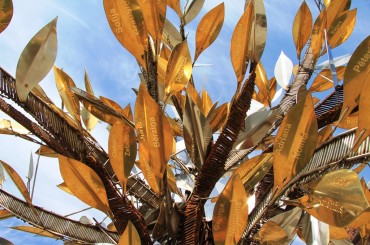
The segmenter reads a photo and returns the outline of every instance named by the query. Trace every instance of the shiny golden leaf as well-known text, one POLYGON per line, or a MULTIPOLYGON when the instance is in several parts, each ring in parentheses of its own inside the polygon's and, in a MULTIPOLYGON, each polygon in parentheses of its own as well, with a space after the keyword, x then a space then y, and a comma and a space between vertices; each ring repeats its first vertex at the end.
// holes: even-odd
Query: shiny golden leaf
POLYGON ((266 174, 270 169, 272 166, 273 161, 272 154, 273 153, 265 153, 260 155, 259 155, 247 160, 243 163, 234 171, 233 175, 239 175, 239 176, 247 190, 248 190, 254 187, 266 174))
POLYGON ((326 29, 327 29, 331 28, 332 24, 336 18, 346 11, 349 10, 351 4, 351 0, 335 0, 337 1, 332 1, 330 5, 328 6, 327 4, 327 24, 326 29))
MULTIPOLYGON (((309 91, 313 93, 314 92, 321 92, 329 89, 333 87, 334 85, 331 71, 329 70, 331 69, 327 69, 323 70, 317 75, 310 88, 309 91)), ((347 67, 341 66, 336 68, 337 75, 338 81, 341 81, 343 78, 346 68, 347 67)))
POLYGON ((80 123, 80 106, 79 101, 78 99, 70 89, 70 87, 76 87, 75 83, 74 82, 70 76, 62 70, 54 66, 54 74, 57 88, 60 95, 65 106, 68 111, 77 122, 80 123))
POLYGON ((12 180, 26 201, 29 205, 32 205, 32 201, 26 186, 23 181, 19 175, 11 166, 4 162, 5 161, 0 160, 0 162, 12 180))
POLYGON ((358 127, 359 118, 359 114, 358 111, 356 112, 351 114, 344 118, 338 125, 339 128, 347 129, 351 129, 357 127, 358 127))
POLYGON ((186 148, 193 162, 198 169, 200 169, 204 162, 207 149, 208 145, 212 138, 212 131, 208 120, 203 114, 198 107, 193 101, 189 94, 187 94, 186 99, 185 106, 183 114, 183 129, 184 137, 186 148))
POLYGON ((202 109, 203 109, 202 111, 203 113, 207 118, 208 114, 213 106, 213 103, 208 93, 205 89, 202 89, 202 94, 201 92, 202 98, 201 96, 202 104, 202 109))
POLYGON ((215 245, 222 244, 228 245, 231 244, 236 244, 240 239, 247 224, 248 220, 248 208, 247 201, 248 197, 243 185, 243 184, 238 175, 234 175, 229 181, 220 195, 215 206, 213 213, 212 224, 212 228, 214 239, 215 245))
POLYGON ((322 144, 326 141, 327 141, 329 137, 333 134, 333 130, 331 125, 329 125, 325 127, 318 132, 317 142, 316 147, 320 146, 322 144))
POLYGON ((179 123, 176 122, 176 120, 167 116, 168 117, 166 117, 169 123, 172 130, 174 136, 178 136, 183 137, 183 132, 181 127, 180 127, 179 123))
POLYGON ((258 241, 262 244, 285 244, 286 239, 287 240, 288 236, 285 231, 281 228, 279 224, 275 223, 274 221, 268 220, 253 238, 253 239, 258 241))
POLYGON ((128 221, 126 228, 120 239, 118 243, 118 245, 124 245, 128 244, 133 245, 141 245, 141 241, 140 236, 134 225, 130 222, 132 221, 128 221))
POLYGON ((161 49, 160 54, 159 56, 165 60, 168 61, 171 53, 171 50, 166 45, 162 45, 161 49))
POLYGON ((356 49, 350 59, 348 63, 344 77, 343 88, 344 98, 341 115, 344 118, 351 113, 351 112, 358 104, 357 100, 363 90, 363 85, 367 79, 370 71, 370 36, 366 37, 356 49))
POLYGON ((117 232, 117 230, 113 222, 112 222, 108 224, 107 227, 108 230, 113 232, 117 232))
POLYGON ((2 134, 19 135, 25 135, 30 134, 30 131, 23 126, 19 123, 17 121, 5 119, 0 119, 0 133, 2 134))
POLYGON ((11 212, 5 209, 1 209, 3 210, 0 210, 0 221, 3 220, 10 218, 15 217, 11 212))
POLYGON ((56 186, 58 187, 58 188, 73 196, 74 196, 74 195, 67 185, 66 184, 64 181, 63 183, 62 183, 56 186))
POLYGON ((191 22, 200 12, 204 4, 205 0, 189 0, 188 2, 187 0, 187 5, 185 6, 184 15, 183 14, 184 18, 183 19, 185 24, 187 24, 191 22))
POLYGON ((329 29, 327 34, 330 47, 334 48, 345 42, 352 33, 353 30, 355 25, 357 9, 352 9, 354 10, 347 11, 342 14, 335 19, 332 25, 329 29))
POLYGON ((238 82, 243 82, 244 78, 249 61, 251 57, 247 55, 248 49, 248 45, 250 41, 252 27, 254 14, 254 8, 252 2, 246 8, 244 13, 239 20, 235 28, 232 36, 230 54, 232 63, 238 82))
POLYGON ((256 70, 256 76, 255 83, 258 88, 258 94, 262 97, 261 100, 256 100, 258 101, 266 106, 268 106, 270 101, 273 99, 271 98, 269 98, 269 92, 267 87, 269 82, 264 68, 261 62, 260 61, 257 65, 256 70))
POLYGON ((301 52, 303 48, 306 44, 310 36, 310 34, 312 27, 312 15, 310 10, 308 6, 305 1, 303 1, 295 17, 292 30, 294 43, 295 43, 298 60, 300 60, 301 52))
POLYGON ((269 94, 269 98, 271 102, 274 98, 276 93, 277 87, 277 81, 275 77, 271 78, 268 82, 267 87, 269 94))
MULTIPOLYGON (((157 64, 158 82, 158 97, 159 101, 164 101, 165 97, 165 83, 166 73, 168 62, 167 60, 161 57, 158 57, 157 64)), ((164 44, 163 46, 165 46, 164 44)))
POLYGON ((299 200, 307 212, 319 220, 330 225, 338 227, 343 227, 348 225, 358 217, 362 212, 370 207, 363 192, 361 184, 357 174, 351 170, 341 169, 328 173, 312 186, 310 187, 312 190, 310 194, 299 199, 299 200))
POLYGON ((185 87, 189 80, 191 76, 192 72, 192 62, 189 51, 188 46, 186 41, 184 41, 177 45, 173 50, 169 59, 166 72, 165 85, 165 92, 166 98, 181 90, 185 87))
POLYGON ((135 106, 135 124, 139 145, 139 155, 140 167, 146 179, 156 193, 159 194, 160 192, 161 181, 166 168, 167 163, 172 153, 172 147, 173 135, 169 124, 163 112, 151 97, 143 84, 141 84, 138 93, 135 106))
POLYGON ((348 233, 346 229, 344 228, 343 228, 332 226, 329 227, 330 235, 330 239, 338 240, 347 239, 349 240, 350 238, 348 233))
POLYGON ((134 56, 143 67, 147 67, 145 65, 144 52, 146 48, 148 42, 148 38, 147 31, 144 21, 144 17, 137 0, 103 0, 106 17, 113 33, 117 39, 122 45, 125 48, 134 56))
POLYGON ((182 192, 178 189, 176 182, 176 178, 170 166, 168 164, 167 166, 167 178, 168 186, 172 192, 177 194, 182 197, 184 197, 183 196, 182 192))
POLYGON ((358 123, 358 127, 356 131, 355 143, 353 147, 353 151, 357 151, 362 142, 370 135, 369 129, 370 129, 369 125, 370 121, 370 116, 368 112, 368 111, 370 104, 370 92, 368 88, 369 88, 370 84, 369 79, 370 81, 370 75, 367 75, 366 80, 363 85, 365 89, 361 92, 359 104, 358 123))
POLYGON ((0 33, 1 33, 6 29, 10 22, 12 18, 13 14, 13 5, 12 0, 0 0, 0 7, 1 5, 0 12, 0 33))
POLYGON ((103 184, 101 180, 95 172, 89 167, 83 163, 73 159, 60 155, 58 155, 59 162, 60 172, 65 183, 74 195, 82 201, 90 206, 100 210, 105 213, 109 211, 108 204, 107 195, 103 184))
POLYGON ((181 7, 180 4, 180 0, 167 0, 167 5, 175 11, 180 18, 182 17, 181 7))
MULTIPOLYGON (((367 164, 366 162, 360 164, 355 168, 353 170, 354 172, 358 174, 359 174, 366 168, 367 164)), ((366 198, 368 199, 369 200, 370 200, 370 196, 366 198)), ((361 184, 363 184, 362 180, 364 179, 361 179, 361 184)), ((364 190, 364 192, 366 196, 366 192, 364 190)), ((364 184, 363 187, 364 189, 364 184)), ((365 184, 366 186, 366 183, 365 184)))
POLYGON ((205 114, 205 112, 203 108, 203 103, 201 98, 199 94, 195 88, 191 83, 189 83, 186 91, 189 95, 194 103, 196 104, 203 114, 204 116, 205 114))
POLYGON ((38 32, 29 42, 26 46, 22 52, 18 61, 16 72, 16 86, 17 94, 19 98, 22 102, 26 101, 28 95, 31 91, 49 72, 53 65, 56 58, 57 50, 57 37, 56 28, 57 18, 55 18, 38 32))
POLYGON ((47 146, 46 145, 42 145, 35 153, 40 155, 41 156, 49 157, 53 158, 57 158, 58 157, 58 153, 57 153, 53 150, 47 146))
POLYGON ((214 133, 221 129, 222 127, 226 122, 228 117, 229 109, 229 103, 224 103, 211 112, 209 112, 207 116, 207 120, 210 122, 210 126, 212 131, 212 133, 214 133))
POLYGON ((256 112, 248 116, 245 120, 245 129, 240 132, 236 141, 233 148, 240 150, 244 149, 248 149, 254 146, 260 142, 266 135, 275 120, 277 114, 277 110, 271 110, 269 111, 262 111, 256 112))
POLYGON ((177 45, 182 42, 182 38, 180 33, 176 27, 167 19, 165 20, 164 29, 162 35, 162 41, 170 47, 171 49, 177 45))
MULTIPOLYGON (((126 186, 127 179, 133 167, 136 157, 137 148, 136 143, 136 138, 135 134, 134 129, 127 125, 122 122, 118 122, 112 125, 110 132, 108 142, 108 151, 111 164, 116 175, 122 186, 124 191, 126 190, 125 186, 126 186)), ((133 121, 131 109, 128 106, 129 114, 128 119, 133 121)))
POLYGON ((316 60, 317 59, 318 59, 320 55, 324 42, 324 30, 326 22, 326 9, 325 9, 323 10, 322 10, 317 18, 314 23, 311 36, 311 46, 312 54, 316 60))
POLYGON ((166 17, 166 9, 167 5, 166 0, 137 0, 143 15, 146 26, 149 33, 152 37, 152 38, 158 42, 157 44, 159 47, 159 40, 161 39, 165 21, 166 17))
POLYGON ((318 129, 315 112, 312 101, 312 96, 308 93, 305 95, 304 91, 300 91, 302 96, 297 98, 301 98, 286 115, 276 135, 273 154, 274 160, 273 159, 274 173, 274 186, 280 189, 294 176, 301 171, 312 155, 315 149, 317 139, 318 129))
POLYGON ((302 209, 298 207, 294 208, 279 214, 271 218, 270 221, 272 221, 279 225, 285 232, 287 235, 288 241, 292 240, 294 237, 296 233, 298 222, 300 221, 302 213, 302 209))
POLYGON ((208 12, 202 19, 198 25, 196 33, 196 48, 194 60, 195 61, 203 51, 207 48, 215 41, 221 30, 224 21, 224 17, 225 11, 224 3, 222 3, 217 6, 208 12))
POLYGON ((10 228, 25 232, 31 233, 33 234, 42 236, 56 239, 60 239, 60 237, 55 235, 52 233, 47 231, 40 228, 29 226, 15 226, 10 228))
MULTIPOLYGON (((81 111, 81 114, 82 120, 85 126, 88 131, 92 131, 95 127, 98 122, 98 118, 97 118, 90 113, 87 109, 83 107, 81 111)), ((94 94, 86 69, 85 70, 84 77, 85 87, 87 92, 93 95, 95 95, 94 94)))

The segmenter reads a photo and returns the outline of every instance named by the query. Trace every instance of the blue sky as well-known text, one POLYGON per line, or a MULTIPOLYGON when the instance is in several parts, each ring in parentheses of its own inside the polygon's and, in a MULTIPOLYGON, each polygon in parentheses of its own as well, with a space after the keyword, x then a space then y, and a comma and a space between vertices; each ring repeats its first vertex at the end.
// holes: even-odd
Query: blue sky
MULTIPOLYGON (((0 65, 11 74, 15 74, 18 59, 23 49, 33 35, 51 20, 58 16, 57 30, 58 34, 58 54, 55 64, 69 74, 74 80, 78 87, 84 88, 83 81, 84 67, 88 71, 95 94, 111 98, 123 106, 130 102, 132 106, 135 98, 131 88, 137 88, 139 83, 138 73, 139 69, 134 58, 123 48, 113 35, 107 22, 101 0, 82 0, 78 1, 46 0, 29 1, 13 0, 14 8, 13 20, 10 25, 0 36, 0 65)), ((236 23, 243 12, 244 0, 225 1, 226 12, 224 26, 217 41, 201 54, 197 62, 204 64, 212 64, 212 66, 194 68, 194 76, 197 88, 205 88, 210 94, 213 101, 225 102, 230 100, 236 87, 236 78, 229 58, 230 42, 233 29, 236 23)), ((265 0, 268 25, 268 39, 262 61, 269 78, 273 76, 274 66, 282 50, 296 65, 297 61, 291 32, 291 28, 294 17, 302 1, 283 0, 279 1, 265 0)), ((39 171, 34 200, 35 204, 65 215, 83 209, 86 205, 65 194, 54 186, 63 182, 58 172, 58 165, 55 160, 47 158, 41 158, 39 171)), ((22 177, 27 175, 28 168, 29 154, 37 150, 37 146, 13 137, 0 135, 0 158, 14 167, 22 177)), ((358 16, 355 31, 348 41, 340 47, 333 50, 333 55, 338 56, 351 53, 362 40, 369 35, 370 22, 368 16, 370 12, 370 2, 366 0, 354 0, 351 7, 358 7, 358 16)), ((24 222, 13 220, 0 222, 0 237, 5 237, 17 244, 25 243, 30 244, 59 244, 49 239, 45 240, 14 231, 10 231, 4 228, 24 222)), ((194 56, 194 49, 196 25, 204 14, 221 2, 220 0, 208 0, 199 16, 187 26, 188 40, 192 56, 194 56)), ((52 71, 40 84, 57 105, 61 104, 55 85, 54 77, 52 71)), ((100 123, 93 134, 101 143, 103 147, 107 147, 107 134, 105 123, 100 123)), ((19 195, 11 182, 7 181, 4 186, 6 191, 19 195)), ((98 212, 85 212, 84 215, 102 220, 105 216, 98 212)), ((317 16, 318 12, 312 1, 307 1, 314 16, 317 16)), ((8 118, 4 115, 0 114, 0 118, 8 118)))

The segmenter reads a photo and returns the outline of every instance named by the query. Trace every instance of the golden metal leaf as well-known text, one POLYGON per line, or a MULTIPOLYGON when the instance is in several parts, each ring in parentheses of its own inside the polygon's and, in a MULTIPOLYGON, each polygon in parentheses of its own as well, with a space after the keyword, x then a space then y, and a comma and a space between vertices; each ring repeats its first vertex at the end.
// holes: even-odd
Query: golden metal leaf
POLYGON ((270 129, 275 119, 277 114, 277 110, 270 110, 268 111, 262 111, 256 112, 249 116, 245 120, 245 129, 240 132, 236 141, 233 148, 240 150, 244 149, 248 149, 259 143, 266 135, 270 129))
MULTIPOLYGON (((84 106, 81 111, 81 114, 82 120, 85 126, 88 131, 92 131, 95 127, 98 122, 98 118, 97 118, 90 113, 84 106)), ((93 95, 95 95, 94 94, 86 69, 85 70, 84 77, 85 87, 87 92, 93 95)))
MULTIPOLYGON (((167 60, 161 57, 158 57, 157 62, 158 83, 158 99, 163 102, 165 98, 165 83, 166 73, 168 62, 167 60)), ((163 46, 165 46, 164 44, 163 46)))
POLYGON ((18 61, 16 72, 16 88, 19 99, 23 102, 27 100, 27 97, 30 92, 49 72, 53 65, 56 58, 57 50, 57 37, 56 28, 57 18, 55 18, 38 32, 29 42, 23 50, 18 61))
POLYGON ((134 56, 143 67, 146 67, 145 63, 144 54, 148 43, 148 39, 147 30, 144 21, 144 17, 137 0, 103 0, 106 17, 113 33, 117 39, 122 45, 125 48, 134 56))
POLYGON ((183 197, 183 196, 182 192, 178 189, 176 182, 176 178, 170 166, 171 165, 167 165, 167 179, 168 185, 170 189, 172 192, 177 194, 181 197, 183 197))
POLYGON ((319 58, 324 42, 324 29, 326 25, 326 9, 323 9, 320 13, 318 17, 316 19, 313 26, 311 37, 311 45, 312 55, 317 59, 319 58))
POLYGON ((34 234, 42 236, 56 239, 60 239, 60 237, 55 235, 52 233, 47 231, 40 228, 29 226, 15 226, 10 228, 17 230, 34 234))
POLYGON ((180 4, 180 0, 167 0, 167 5, 173 9, 177 14, 181 19, 182 17, 181 7, 180 4))
POLYGON ((311 193, 299 199, 306 211, 319 220, 330 225, 338 227, 343 227, 348 225, 353 221, 364 211, 370 207, 363 192, 361 184, 357 174, 350 170, 342 169, 331 172, 327 174, 311 187, 313 189, 311 193))
POLYGON ((327 141, 329 137, 333 134, 333 130, 331 125, 328 125, 322 129, 318 132, 317 142, 316 147, 320 146, 322 144, 326 141, 327 141))
POLYGON ((62 183, 56 186, 59 188, 69 194, 73 196, 74 196, 74 195, 67 185, 66 184, 65 182, 62 183))
POLYGON ((239 175, 239 176, 243 183, 246 189, 248 190, 254 187, 266 174, 270 169, 272 166, 273 161, 272 154, 273 153, 266 153, 259 155, 247 160, 243 163, 234 171, 233 175, 239 175))
POLYGON ((270 219, 272 221, 279 225, 285 232, 287 235, 288 241, 292 240, 294 237, 296 233, 297 227, 301 218, 302 213, 302 209, 298 207, 296 207, 288 211, 286 211, 275 216, 270 219))
POLYGON ((229 181, 220 195, 216 203, 213 213, 212 224, 212 228, 214 239, 215 244, 223 244, 227 245, 232 244, 236 244, 240 239, 247 224, 248 220, 248 206, 247 202, 248 196, 245 190, 242 182, 238 175, 234 175, 229 181))
POLYGON ((370 84, 369 79, 370 81, 370 68, 369 71, 365 79, 364 85, 363 85, 365 89, 361 92, 359 103, 358 122, 358 127, 356 130, 355 143, 353 147, 353 151, 357 151, 362 142, 370 135, 369 129, 370 129, 369 125, 370 121, 370 116, 368 112, 368 111, 370 104, 370 93, 368 87, 369 89, 370 84))
POLYGON ((342 14, 336 18, 329 29, 327 34, 330 47, 334 48, 345 42, 349 37, 352 33, 355 25, 356 19, 357 9, 352 9, 354 10, 347 11, 342 14))
POLYGON ((57 88, 59 93, 66 108, 75 120, 77 122, 80 124, 80 106, 79 101, 78 99, 70 89, 72 87, 76 87, 75 83, 74 82, 70 76, 62 70, 54 66, 54 74, 57 88))
POLYGON ((276 135, 273 154, 274 160, 273 159, 274 173, 274 186, 280 189, 294 176, 302 170, 313 154, 316 144, 318 132, 318 128, 312 100, 311 94, 305 92, 305 88, 301 87, 298 98, 301 98, 286 115, 276 135))
POLYGON ((182 38, 180 33, 176 27, 167 19, 165 20, 164 29, 162 35, 162 41, 170 47, 171 49, 177 45, 182 42, 182 38))
POLYGON ((202 109, 203 114, 207 117, 209 112, 210 112, 212 107, 214 106, 212 101, 208 93, 205 89, 202 89, 202 95, 201 99, 202 101, 202 105, 203 111, 202 109))
POLYGON ((224 21, 224 17, 225 11, 224 3, 221 3, 207 13, 202 19, 199 23, 197 28, 196 35, 196 48, 194 60, 195 61, 203 51, 207 48, 215 41, 221 30, 224 21))
POLYGON ((364 211, 353 220, 348 226, 348 227, 361 228, 363 226, 369 225, 370 223, 370 208, 368 208, 364 211))
MULTIPOLYGON (((334 86, 332 74, 329 68, 324 70, 322 70, 316 77, 311 86, 309 90, 309 92, 321 92, 329 89, 333 87, 334 86)), ((338 82, 342 80, 346 69, 346 67, 342 66, 336 68, 338 82)))
POLYGON ((46 145, 42 145, 35 153, 40 155, 41 156, 49 157, 54 158, 58 157, 58 153, 57 153, 53 150, 47 146, 46 145))
POLYGON ((90 206, 100 210, 106 214, 109 210, 109 206, 105 189, 103 184, 101 180, 95 172, 89 167, 83 163, 73 159, 58 154, 60 172, 65 183, 74 195, 82 201, 90 206))
POLYGON ((262 244, 267 244, 271 245, 276 244, 285 244, 285 243, 288 238, 287 234, 286 233, 280 226, 280 225, 273 221, 269 220, 262 226, 262 227, 257 234, 253 236, 253 239, 260 242, 262 244))
POLYGON ((162 45, 160 53, 160 57, 166 60, 167 61, 168 61, 171 53, 171 51, 169 47, 165 45, 162 45))
POLYGON ((1 5, 0 12, 0 33, 1 33, 6 29, 10 22, 12 18, 13 14, 13 5, 12 0, 0 0, 0 7, 1 5))
MULTIPOLYGON (((135 134, 134 129, 127 125, 122 122, 118 122, 112 125, 110 132, 108 142, 108 151, 111 164, 113 169, 125 193, 127 179, 133 167, 135 162, 137 149, 136 142, 136 138, 135 134)), ((131 109, 128 106, 129 114, 128 119, 133 121, 131 109)))
POLYGON ((212 131, 208 120, 203 114, 198 107, 193 101, 188 93, 186 97, 185 107, 183 113, 183 131, 186 148, 193 162, 199 170, 203 164, 208 145, 212 138, 212 131))
POLYGON ((138 232, 135 227, 129 220, 125 230, 120 239, 118 243, 118 245, 124 245, 128 244, 133 245, 141 245, 141 240, 139 235, 138 232))
POLYGON ((351 129, 357 127, 358 127, 359 115, 358 111, 356 112, 351 114, 344 118, 338 125, 339 128, 347 129, 351 129))
POLYGON ((271 102, 274 98, 277 90, 277 81, 275 77, 271 78, 268 82, 267 89, 268 87, 269 94, 269 98, 271 102))
POLYGON ((186 4, 184 12, 183 16, 184 16, 183 20, 185 25, 189 23, 198 15, 204 4, 205 0, 189 0, 191 1, 187 1, 187 6, 186 4))
POLYGON ((231 57, 232 64, 237 78, 238 83, 243 81, 249 61, 250 57, 247 52, 248 52, 248 46, 250 41, 251 35, 252 26, 254 17, 254 10, 253 3, 249 3, 244 13, 239 20, 235 28, 232 36, 230 53, 231 57))
POLYGON ((120 114, 122 114, 121 111, 122 111, 122 107, 116 102, 110 99, 103 96, 100 96, 99 98, 102 102, 110 107, 116 111, 114 112, 116 112, 120 114))
POLYGON ((145 24, 149 33, 152 37, 157 42, 157 46, 158 48, 160 43, 159 40, 161 39, 165 21, 166 17, 166 9, 167 5, 166 0, 137 0, 141 10, 144 17, 145 24))
POLYGON ((307 42, 310 36, 310 34, 312 27, 312 15, 310 10, 308 6, 305 1, 303 1, 294 19, 292 31, 294 43, 295 43, 298 60, 300 60, 301 52, 303 48, 307 42))
POLYGON ((11 212, 5 209, 1 209, 3 210, 0 210, 0 221, 3 220, 10 218, 15 217, 11 212))
POLYGON ((220 128, 221 129, 226 122, 228 117, 229 109, 229 103, 226 102, 211 112, 208 113, 207 118, 207 119, 210 123, 210 125, 212 132, 213 133, 217 132, 220 128))
POLYGON ((28 130, 19 123, 17 121, 5 119, 0 119, 0 133, 2 134, 19 135, 25 135, 30 134, 30 131, 28 130))
POLYGON ((167 116, 166 117, 169 123, 172 130, 174 136, 178 136, 183 137, 183 131, 179 124, 175 121, 176 120, 167 116))
POLYGON ((356 49, 350 59, 348 63, 346 71, 344 75, 343 90, 344 95, 344 99, 342 108, 341 117, 344 118, 349 115, 352 111, 358 104, 357 100, 363 90, 363 84, 367 79, 370 69, 370 36, 366 37, 356 49))
POLYGON ((327 21, 326 28, 329 29, 332 25, 333 21, 344 12, 348 10, 349 10, 351 4, 351 0, 341 0, 339 1, 332 1, 330 5, 326 5, 327 13, 327 21))
POLYGON ((108 224, 107 227, 108 230, 113 232, 117 232, 117 230, 113 222, 112 222, 108 224))
POLYGON ((188 48, 187 41, 183 41, 174 48, 169 59, 166 72, 165 85, 165 92, 166 98, 181 90, 185 87, 189 80, 191 76, 192 72, 192 62, 188 48))
POLYGON ((259 96, 261 96, 260 100, 256 100, 258 101, 266 106, 268 106, 270 101, 273 99, 271 98, 269 98, 269 92, 267 87, 269 82, 267 75, 263 66, 261 62, 260 61, 257 65, 256 70, 256 76, 255 83, 258 88, 258 92, 259 96))
POLYGON ((166 167, 168 161, 172 153, 172 145, 173 137, 170 125, 160 107, 154 101, 146 90, 145 86, 141 83, 135 105, 135 124, 139 145, 139 157, 140 167, 146 179, 156 193, 160 194, 160 189, 161 183, 166 167))
POLYGON ((194 103, 196 104, 203 114, 204 116, 205 114, 205 112, 203 108, 203 103, 201 98, 199 94, 196 90, 194 86, 190 83, 189 83, 186 91, 189 95, 194 103))
POLYGON ((349 240, 350 238, 346 229, 344 228, 343 228, 332 226, 329 227, 330 235, 330 239, 338 240, 347 239, 349 240))
POLYGON ((18 189, 29 205, 32 205, 32 201, 26 186, 23 181, 19 175, 11 166, 4 162, 5 161, 0 160, 0 162, 12 180, 18 189))

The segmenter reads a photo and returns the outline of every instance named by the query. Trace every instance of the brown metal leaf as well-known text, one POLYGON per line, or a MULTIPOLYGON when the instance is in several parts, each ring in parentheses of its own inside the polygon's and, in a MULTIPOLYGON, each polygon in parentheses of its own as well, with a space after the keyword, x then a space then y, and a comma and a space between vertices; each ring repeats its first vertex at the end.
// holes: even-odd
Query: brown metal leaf
POLYGON ((358 105, 358 98, 363 90, 363 85, 366 80, 370 71, 370 36, 369 36, 363 40, 356 49, 350 59, 347 66, 346 71, 344 75, 343 89, 344 95, 344 99, 342 108, 341 117, 344 118, 351 113, 354 108, 358 105))
POLYGON ((166 0, 138 0, 138 3, 144 17, 145 24, 149 33, 152 37, 157 42, 157 46, 158 48, 160 43, 159 40, 161 39, 165 21, 166 17, 166 9, 167 5, 166 0))
POLYGON ((248 190, 254 187, 266 174, 270 169, 272 166, 273 161, 272 154, 273 153, 266 153, 259 155, 247 160, 238 167, 233 173, 233 175, 239 175, 239 176, 243 183, 246 189, 248 190))
POLYGON ((330 5, 326 5, 327 11, 327 24, 326 28, 329 29, 332 25, 333 21, 344 12, 348 10, 349 10, 351 4, 351 0, 342 0, 340 1, 332 1, 330 5))
POLYGON ((145 86, 141 83, 135 105, 135 126, 139 143, 139 157, 140 167, 146 179, 156 193, 160 194, 160 187, 164 172, 165 172, 167 163, 172 153, 173 134, 169 123, 160 107, 154 101, 146 90, 145 86))
POLYGON ((113 33, 117 39, 122 45, 125 48, 132 54, 143 67, 147 67, 145 65, 144 53, 146 49, 148 43, 148 39, 147 30, 144 21, 144 17, 137 0, 103 0, 104 8, 107 19, 113 33))
POLYGON ((244 149, 248 149, 254 146, 260 142, 266 135, 275 120, 277 114, 277 110, 271 110, 267 111, 262 111, 256 112, 249 116, 245 120, 245 129, 240 132, 236 141, 233 148, 240 150, 244 149))
POLYGON ((15 217, 11 212, 5 209, 1 209, 3 210, 0 210, 0 221, 10 218, 15 217))
POLYGON ((70 88, 72 87, 76 87, 75 83, 74 82, 70 76, 62 70, 54 66, 54 74, 57 88, 59 93, 66 108, 75 120, 77 122, 80 124, 80 106, 78 98, 73 93, 70 88))
POLYGON ((124 245, 128 244, 133 245, 141 245, 141 241, 140 236, 134 225, 133 225, 131 221, 128 221, 126 228, 121 237, 118 243, 118 245, 124 245))
POLYGON ((324 42, 324 29, 326 25, 326 9, 323 9, 320 13, 318 17, 316 19, 313 26, 311 37, 311 46, 312 54, 315 59, 318 59, 320 55, 324 42))
POLYGON ((328 173, 318 181, 318 183, 310 187, 313 189, 310 194, 299 199, 306 211, 317 219, 332 226, 341 227, 347 226, 359 216, 364 211, 370 207, 363 192, 361 184, 357 174, 351 170, 341 169, 328 173))
POLYGON ((248 220, 248 206, 247 202, 248 196, 245 190, 242 182, 238 175, 234 175, 229 181, 220 195, 218 199, 214 208, 212 222, 212 228, 214 239, 215 245, 222 244, 228 245, 231 244, 236 244, 240 239, 247 224, 248 220))
POLYGON ((224 3, 221 3, 207 13, 202 19, 199 23, 197 28, 196 35, 196 48, 194 60, 195 61, 203 51, 207 48, 215 41, 221 30, 224 20, 225 10, 224 3))
POLYGON ((210 126, 213 134, 214 133, 218 131, 218 130, 222 128, 222 127, 225 123, 227 119, 229 111, 229 103, 225 102, 227 103, 225 103, 218 107, 214 110, 208 113, 207 118, 207 119, 210 123, 210 126))
POLYGON ((251 35, 252 26, 254 17, 254 8, 253 3, 249 3, 244 13, 239 20, 235 28, 232 36, 230 53, 231 57, 232 64, 237 78, 238 83, 244 80, 244 78, 249 61, 250 57, 247 52, 248 52, 248 46, 250 41, 251 35))
MULTIPOLYGON (((127 179, 134 165, 136 158, 137 147, 136 142, 136 136, 133 128, 127 125, 122 122, 116 122, 112 127, 109 134, 108 145, 108 152, 111 164, 115 173, 123 188, 125 193, 127 179)), ((131 109, 132 108, 128 107, 129 112, 128 119, 133 121, 132 114, 131 109)))
POLYGON ((12 0, 0 0, 0 7, 1 5, 0 12, 0 33, 2 33, 7 27, 9 25, 13 15, 13 5, 12 0))
POLYGON ((58 155, 59 164, 60 172, 65 183, 74 195, 82 201, 90 206, 100 210, 106 214, 109 210, 109 206, 105 189, 103 184, 101 180, 95 172, 89 167, 83 163, 73 159, 60 155, 58 155))
POLYGON ((181 6, 180 5, 180 0, 167 0, 167 5, 175 11, 180 18, 182 18, 181 6))
POLYGON ((19 99, 23 102, 27 100, 27 96, 36 85, 48 74, 54 63, 56 58, 57 50, 57 37, 56 28, 57 18, 53 20, 45 26, 31 39, 22 52, 18 61, 16 72, 16 88, 19 99))
POLYGON ((356 21, 356 19, 357 9, 352 9, 354 10, 347 11, 343 13, 335 19, 328 31, 327 36, 328 34, 328 39, 330 47, 334 48, 345 42, 353 32, 356 21))
POLYGON ((171 49, 177 45, 182 42, 182 38, 180 33, 176 27, 170 22, 171 21, 167 19, 165 20, 164 29, 162 35, 162 41, 170 47, 171 49))
MULTIPOLYGON (((320 92, 325 91, 333 87, 334 85, 331 71, 329 70, 331 69, 324 69, 326 70, 322 70, 316 77, 311 86, 309 90, 309 92, 320 92)), ((336 68, 338 82, 342 80, 346 69, 346 67, 342 66, 336 68)))
POLYGON ((286 115, 276 135, 273 154, 274 159, 273 163, 274 169, 274 186, 280 189, 294 176, 302 170, 305 165, 309 160, 314 152, 317 140, 318 131, 318 127, 311 94, 305 92, 305 88, 301 87, 300 92, 298 98, 301 98, 286 115))
POLYGON ((5 161, 0 160, 0 162, 12 180, 26 201, 29 205, 32 205, 32 201, 26 186, 23 181, 19 175, 11 166, 4 162, 5 161))
POLYGON ((186 5, 185 8, 183 16, 184 16, 183 20, 185 24, 185 25, 191 22, 200 12, 204 4, 205 0, 189 0, 186 5))
POLYGON ((52 233, 47 231, 40 228, 29 226, 13 226, 15 227, 10 227, 10 228, 21 231, 30 233, 41 236, 57 239, 60 239, 60 237, 55 235, 52 233))
POLYGON ((253 239, 260 242, 262 244, 267 244, 271 245, 276 244, 285 244, 285 243, 288 238, 286 232, 282 229, 280 225, 273 221, 269 220, 262 226, 262 227, 258 232, 257 234, 253 236, 253 239))
POLYGON ((184 137, 186 148, 193 162, 198 169, 200 169, 204 162, 207 149, 208 145, 212 138, 212 131, 208 120, 203 114, 198 107, 193 101, 189 94, 187 94, 186 99, 185 106, 183 114, 183 129, 184 137))
POLYGON ((2 237, 0 237, 0 243, 3 245, 15 245, 13 243, 6 239, 2 237))
POLYGON ((305 1, 303 1, 294 19, 292 31, 294 43, 295 43, 298 60, 300 60, 301 52, 303 48, 306 44, 310 36, 311 31, 312 27, 312 15, 310 10, 308 6, 305 1))
POLYGON ((165 99, 184 88, 188 82, 191 76, 192 72, 192 62, 188 48, 187 41, 183 41, 174 48, 169 59, 167 66, 165 82, 165 99))

